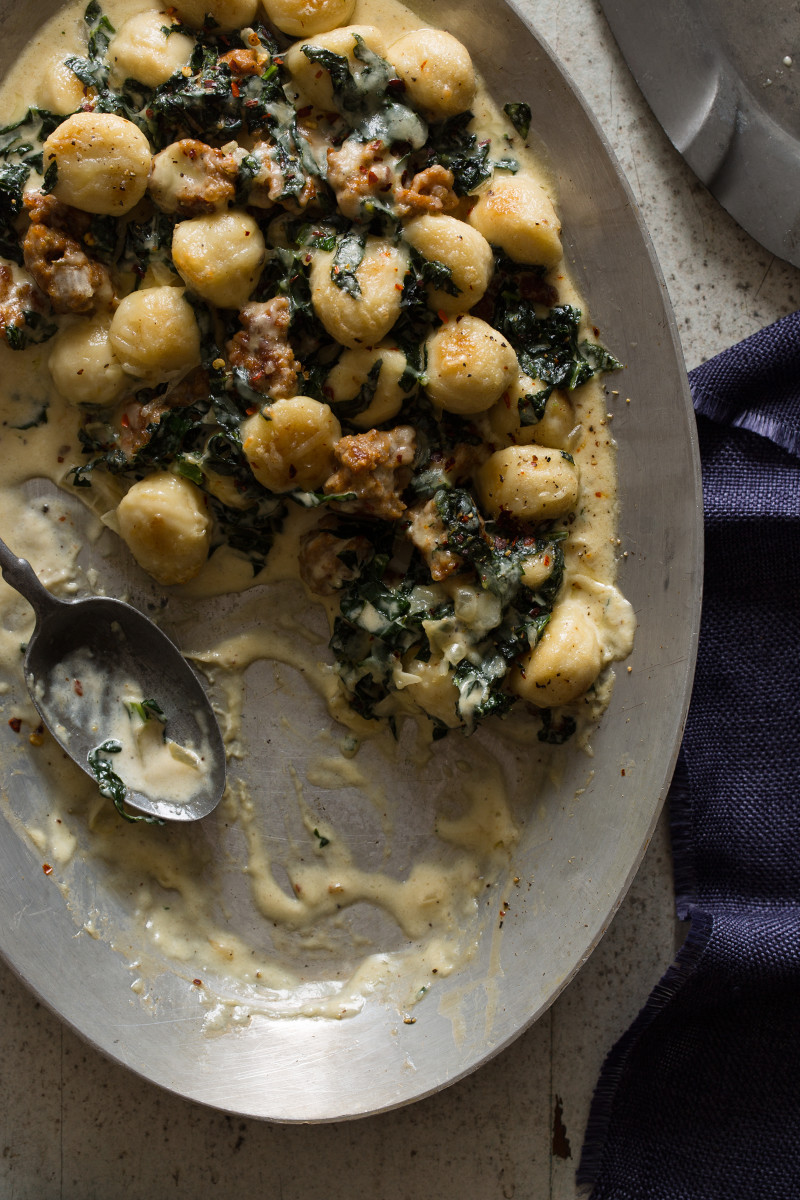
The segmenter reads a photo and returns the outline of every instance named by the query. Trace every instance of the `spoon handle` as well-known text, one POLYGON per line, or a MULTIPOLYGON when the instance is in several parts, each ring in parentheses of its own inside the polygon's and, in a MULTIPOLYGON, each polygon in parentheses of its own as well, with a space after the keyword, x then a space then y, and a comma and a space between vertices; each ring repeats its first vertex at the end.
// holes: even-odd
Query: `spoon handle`
POLYGON ((6 544, 0 538, 0 570, 4 579, 30 603, 36 614, 38 620, 60 603, 57 599, 50 594, 38 578, 28 560, 16 557, 6 544))

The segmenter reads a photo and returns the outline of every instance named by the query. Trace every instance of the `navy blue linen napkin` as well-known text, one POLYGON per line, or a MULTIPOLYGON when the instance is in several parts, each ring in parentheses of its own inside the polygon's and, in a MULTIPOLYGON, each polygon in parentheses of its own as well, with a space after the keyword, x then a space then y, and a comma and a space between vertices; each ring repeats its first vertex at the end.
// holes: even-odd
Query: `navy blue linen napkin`
POLYGON ((700 439, 706 531, 705 594, 695 683, 680 758, 669 796, 678 917, 690 922, 687 940, 636 1021, 608 1055, 595 1093, 577 1179, 594 1200, 800 1200, 800 312, 763 330, 690 373, 700 439))

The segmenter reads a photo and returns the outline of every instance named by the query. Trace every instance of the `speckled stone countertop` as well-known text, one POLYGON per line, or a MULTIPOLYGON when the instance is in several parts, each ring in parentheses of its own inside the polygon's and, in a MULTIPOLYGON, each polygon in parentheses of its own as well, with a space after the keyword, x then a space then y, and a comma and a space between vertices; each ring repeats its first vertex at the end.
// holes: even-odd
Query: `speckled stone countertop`
MULTIPOLYGON (((663 819, 634 884, 604 939, 582 971, 543 1018, 507 1050, 470 1077, 438 1095, 394 1113, 339 1125, 287 1127, 231 1118, 171 1096, 97 1055, 40 1005, 5 967, 0 967, 0 1195, 5 1200, 101 1200, 262 1196, 293 1200, 350 1200, 353 1195, 385 1200, 417 1200, 423 1196, 469 1200, 573 1200, 575 1171, 594 1083, 607 1050, 630 1023, 672 957, 682 934, 674 919, 668 837, 663 819)), ((523 8, 581 89, 619 159, 650 231, 676 314, 687 364, 690 368, 800 304, 800 274, 765 251, 741 231, 689 172, 654 120, 630 76, 594 0, 520 0, 523 8)))

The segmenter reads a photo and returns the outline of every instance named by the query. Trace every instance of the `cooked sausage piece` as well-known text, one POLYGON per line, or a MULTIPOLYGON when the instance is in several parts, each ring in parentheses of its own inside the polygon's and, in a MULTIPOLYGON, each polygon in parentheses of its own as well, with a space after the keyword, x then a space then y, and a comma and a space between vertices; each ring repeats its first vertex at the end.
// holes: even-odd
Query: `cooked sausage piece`
POLYGON ((243 328, 227 344, 228 355, 232 366, 246 372, 250 386, 256 391, 276 399, 288 398, 297 394, 300 368, 287 339, 291 315, 287 297, 275 297, 269 301, 248 303, 239 313, 239 320, 243 328))
POLYGON ((37 285, 48 298, 55 313, 89 313, 102 306, 110 306, 113 302, 113 289, 108 271, 104 265, 89 256, 84 249, 91 222, 90 216, 60 202, 54 196, 36 192, 25 195, 24 200, 31 222, 23 243, 23 254, 25 266, 37 285))
POLYGON ((324 489, 327 494, 355 493, 355 499, 340 502, 342 510, 390 520, 397 520, 407 509, 401 495, 410 479, 415 450, 415 432, 411 426, 398 426, 389 431, 371 430, 364 434, 345 436, 335 444, 334 453, 341 467, 325 482, 324 489))

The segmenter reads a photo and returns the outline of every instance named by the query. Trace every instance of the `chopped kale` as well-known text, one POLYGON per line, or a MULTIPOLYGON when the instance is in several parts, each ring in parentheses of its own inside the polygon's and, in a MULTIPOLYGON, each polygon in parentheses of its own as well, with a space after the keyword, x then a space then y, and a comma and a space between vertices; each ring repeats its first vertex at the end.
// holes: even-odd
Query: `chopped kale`
POLYGON ((560 713, 554 717, 552 709, 545 709, 541 711, 542 727, 538 732, 538 740, 551 745, 561 745, 571 738, 575 733, 577 726, 575 719, 570 714, 560 713))
POLYGON ((353 298, 358 298, 361 294, 361 290, 356 273, 364 257, 366 237, 362 232, 356 230, 344 235, 338 242, 331 268, 330 275, 331 279, 334 284, 353 298))
POLYGON ((578 340, 581 311, 570 305, 556 305, 540 316, 531 300, 527 277, 531 272, 516 267, 501 255, 497 266, 501 274, 499 286, 496 291, 492 323, 509 341, 515 350, 522 371, 532 379, 540 381, 543 386, 519 401, 521 423, 529 426, 542 418, 547 400, 554 389, 572 390, 584 384, 597 373, 618 368, 617 360, 601 346, 578 340))
POLYGON ((338 105, 344 113, 352 115, 364 115, 372 113, 378 108, 386 93, 387 85, 396 75, 389 63, 370 50, 359 34, 354 34, 354 56, 363 66, 356 74, 351 73, 348 57, 320 47, 306 44, 302 46, 303 53, 310 61, 317 64, 329 73, 334 96, 338 105))
MULTIPOLYGON (((22 321, 6 324, 2 331, 8 346, 13 350, 23 350, 33 344, 39 344, 47 341, 57 333, 58 327, 53 321, 49 320, 38 311, 32 310, 26 310, 21 313, 22 321)), ((37 420, 36 424, 44 423, 37 420)), ((31 426, 17 427, 26 428, 31 426)))
POLYGON ((23 253, 16 227, 17 219, 24 210, 23 193, 31 169, 22 162, 10 163, 5 161, 0 168, 0 254, 19 265, 23 264, 23 253))
POLYGON ((374 398, 378 385, 380 375, 384 360, 378 358, 368 372, 364 382, 355 397, 349 400, 336 402, 336 414, 339 419, 349 420, 368 409, 374 398))
POLYGON ((141 701, 129 701, 125 703, 131 715, 136 715, 145 723, 151 720, 156 720, 162 724, 166 724, 167 718, 159 704, 155 699, 149 698, 141 701))
POLYGON ((524 102, 511 102, 503 105, 503 110, 522 139, 525 140, 529 133, 532 115, 530 106, 524 102))
POLYGON ((474 191, 492 175, 492 169, 489 160, 489 141, 478 142, 477 136, 469 131, 468 127, 473 119, 473 113, 466 111, 431 127, 428 148, 429 162, 437 163, 450 170, 454 176, 454 189, 457 195, 464 196, 474 191))
POLYGON ((140 822, 162 826, 166 823, 163 820, 154 816, 132 812, 124 805, 128 789, 124 781, 113 769, 108 755, 120 753, 122 749, 121 742, 109 738, 90 752, 88 756, 89 768, 97 781, 101 795, 112 800, 119 815, 129 822, 140 822))

